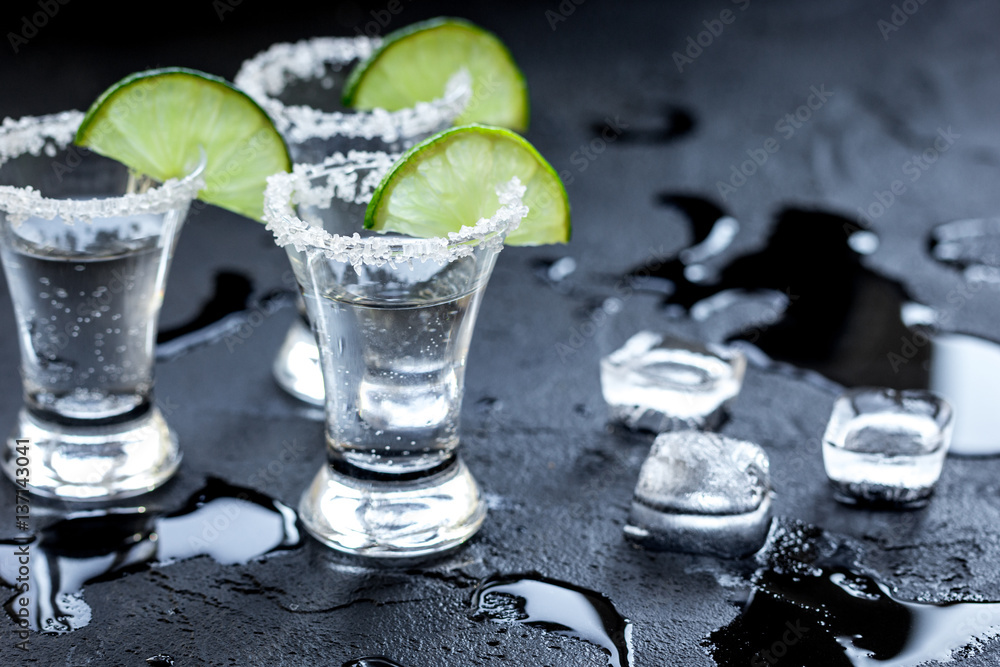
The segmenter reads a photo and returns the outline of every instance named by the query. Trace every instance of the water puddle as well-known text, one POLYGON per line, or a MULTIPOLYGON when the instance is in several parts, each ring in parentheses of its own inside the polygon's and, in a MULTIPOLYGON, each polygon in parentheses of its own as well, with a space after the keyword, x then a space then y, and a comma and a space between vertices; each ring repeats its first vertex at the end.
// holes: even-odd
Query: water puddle
POLYGON ((752 592, 741 613, 732 623, 712 633, 705 643, 719 667, 751 665, 839 665, 865 667, 922 664, 928 661, 947 661, 958 654, 974 652, 981 643, 1000 635, 1000 602, 961 602, 931 603, 907 601, 896 596, 888 586, 859 571, 843 548, 828 555, 816 557, 818 528, 811 535, 799 531, 796 535, 786 532, 768 556, 769 564, 753 574, 752 592), (790 545, 800 553, 781 553, 790 545), (814 552, 803 559, 803 552, 814 552))
POLYGON ((476 590, 472 603, 475 609, 474 618, 499 623, 520 623, 582 640, 600 647, 607 654, 611 667, 629 667, 632 663, 631 622, 620 614, 608 598, 599 593, 568 583, 546 578, 534 573, 523 574, 497 575, 484 581, 476 590))
POLYGON ((404 666, 387 658, 378 656, 380 657, 369 657, 361 658, 344 663, 341 667, 404 667, 404 666))
MULTIPOLYGON (((866 268, 861 258, 878 248, 878 238, 870 231, 859 231, 852 220, 824 211, 789 208, 782 211, 763 249, 733 259, 718 269, 709 260, 728 249, 740 226, 713 202, 695 196, 663 194, 659 202, 680 212, 691 226, 692 244, 671 258, 657 258, 632 269, 625 278, 644 278, 633 283, 637 289, 662 295, 665 306, 685 312, 716 340, 745 341, 765 354, 755 361, 786 370, 807 369, 846 387, 881 386, 899 389, 930 389, 947 398, 956 410, 956 429, 951 452, 968 455, 1000 455, 1000 415, 988 401, 1000 387, 1000 344, 976 336, 947 330, 947 313, 938 313, 913 302, 902 284, 866 268)), ((993 278, 1000 284, 1000 219, 958 221, 940 226, 932 233, 930 252, 937 260, 965 271, 971 293, 993 278)))
POLYGON ((250 279, 246 276, 235 272, 221 271, 214 276, 214 290, 210 299, 206 301, 197 315, 187 322, 172 328, 160 330, 157 337, 157 343, 162 344, 200 330, 220 320, 233 313, 245 310, 253 289, 250 279))
POLYGON ((292 549, 302 543, 294 511, 283 504, 253 490, 231 485, 211 477, 203 488, 191 496, 183 507, 171 513, 158 515, 141 507, 123 509, 75 512, 45 528, 28 540, 0 541, 0 584, 15 589, 14 594, 3 607, 17 624, 25 617, 31 630, 61 634, 89 624, 91 612, 83 597, 84 586, 89 583, 114 579, 126 573, 144 569, 154 564, 164 565, 205 554, 223 564, 244 563, 274 551, 292 549))
POLYGON ((239 336, 242 331, 251 331, 276 311, 295 304, 295 292, 275 288, 251 304, 250 299, 253 290, 251 281, 244 275, 231 272, 221 272, 215 275, 215 286, 213 294, 196 316, 184 324, 160 331, 157 336, 156 361, 170 361, 197 348, 219 341, 228 336, 239 336))
POLYGON ((851 220, 826 212, 794 208, 782 210, 764 248, 735 258, 713 275, 691 269, 700 265, 690 257, 707 244, 715 256, 730 244, 722 242, 739 230, 727 231, 732 219, 711 202, 688 196, 665 196, 661 202, 679 209, 691 223, 696 245, 681 252, 675 260, 650 262, 632 269, 630 276, 649 275, 670 281, 672 289, 665 301, 690 313, 698 304, 725 295, 730 304, 764 293, 782 295, 783 311, 775 320, 736 325, 727 338, 746 340, 762 350, 771 359, 808 369, 847 386, 869 385, 916 389, 925 383, 926 350, 916 350, 912 362, 900 368, 892 368, 885 352, 897 349, 909 332, 900 315, 903 304, 911 300, 903 286, 863 266, 860 252, 846 231, 856 227, 851 220), (714 235, 721 240, 708 244, 714 235))
POLYGON ((175 661, 173 657, 166 654, 157 654, 159 655, 152 656, 146 659, 146 662, 153 667, 172 667, 175 665, 175 661))

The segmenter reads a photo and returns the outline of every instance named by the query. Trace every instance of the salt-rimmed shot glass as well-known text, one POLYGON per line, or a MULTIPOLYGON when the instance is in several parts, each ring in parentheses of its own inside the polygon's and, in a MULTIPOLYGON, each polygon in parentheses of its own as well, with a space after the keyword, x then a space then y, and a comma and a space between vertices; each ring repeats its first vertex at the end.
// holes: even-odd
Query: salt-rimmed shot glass
POLYGON ((153 402, 154 348, 162 296, 175 244, 189 206, 203 184, 204 155, 185 178, 155 185, 134 177, 124 165, 70 145, 84 114, 76 111, 4 122, 0 129, 0 255, 13 304, 20 347, 24 403, 1 456, 4 473, 37 494, 71 500, 102 501, 144 493, 163 483, 175 472, 181 457, 178 441, 153 402))
MULTIPOLYGON (((318 163, 330 155, 355 150, 393 152, 405 150, 420 140, 449 127, 471 98, 471 86, 469 74, 463 70, 450 80, 442 98, 392 112, 381 109, 362 111, 345 108, 339 103, 344 84, 352 67, 369 56, 381 43, 380 38, 359 37, 319 37, 292 43, 277 43, 242 64, 234 83, 252 97, 267 111, 286 140, 294 163, 318 163)), ((273 374, 279 385, 293 396, 316 405, 323 404, 323 385, 315 340, 309 328, 303 304, 299 301, 299 316, 293 321, 273 364, 273 374)))
POLYGON ((340 551, 379 557, 406 557, 433 554, 461 544, 478 530, 486 514, 478 485, 458 454, 459 422, 467 354, 483 292, 503 242, 527 212, 520 183, 498 184, 499 208, 494 215, 444 237, 426 239, 373 233, 362 229, 365 204, 393 159, 384 153, 356 152, 331 157, 319 165, 296 165, 292 173, 271 176, 265 196, 265 218, 279 245, 286 248, 317 337, 326 391, 325 420, 328 459, 302 497, 299 510, 305 526, 319 540, 340 551))

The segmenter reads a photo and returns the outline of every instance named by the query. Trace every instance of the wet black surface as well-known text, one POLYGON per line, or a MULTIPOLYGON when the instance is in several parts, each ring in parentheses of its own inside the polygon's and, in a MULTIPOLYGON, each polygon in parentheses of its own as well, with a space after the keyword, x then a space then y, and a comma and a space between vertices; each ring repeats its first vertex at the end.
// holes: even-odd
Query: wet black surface
POLYGON ((854 568, 857 555, 842 545, 829 554, 816 554, 810 541, 825 539, 817 527, 784 525, 780 536, 758 556, 767 564, 753 573, 753 589, 738 618, 711 635, 706 643, 719 666, 744 665, 748 664, 833 665, 923 664, 936 660, 946 660, 955 652, 976 650, 979 638, 996 634, 1000 620, 1000 602, 921 603, 897 599, 887 585, 854 568))
POLYGON ((210 299, 204 303, 200 311, 191 319, 183 324, 158 331, 157 344, 161 345, 183 336, 192 334, 208 327, 229 315, 246 309, 248 300, 253 291, 251 280, 247 276, 231 272, 223 271, 216 274, 214 280, 214 291, 210 299))
MULTIPOLYGON (((899 281, 889 279, 863 265, 860 254, 851 247, 850 238, 859 228, 849 219, 825 211, 791 208, 780 211, 763 250, 732 258, 712 281, 692 281, 688 275, 690 264, 682 259, 685 249, 676 259, 658 259, 631 270, 629 276, 650 276, 670 281, 672 289, 664 302, 681 306, 689 313, 695 305, 727 292, 737 301, 745 294, 769 290, 781 295, 786 305, 777 320, 739 329, 728 338, 749 341, 773 359, 812 370, 846 386, 891 386, 899 389, 926 387, 928 349, 920 348, 903 364, 893 364, 891 359, 880 354, 911 334, 901 319, 902 305, 913 300, 899 281)), ((660 201, 683 211, 692 227, 693 247, 703 242, 719 219, 728 215, 711 201, 690 196, 665 195, 660 201)))
MULTIPOLYGON (((713 665, 710 637, 739 618, 761 564, 637 550, 621 537, 632 488, 651 438, 608 427, 598 380, 599 342, 612 325, 604 310, 610 298, 635 323, 701 339, 730 335, 730 324, 664 308, 665 280, 616 281, 655 258, 667 264, 711 231, 691 223, 681 207, 662 205, 663 194, 705 199, 740 223, 730 246, 699 261, 701 281, 677 280, 692 297, 725 285, 739 289, 784 288, 798 274, 868 307, 841 325, 853 341, 869 342, 864 330, 896 318, 900 292, 937 312, 938 329, 990 340, 1000 329, 1000 290, 930 256, 931 230, 950 221, 990 217, 1000 210, 1000 150, 996 130, 1000 60, 995 34, 1000 12, 993 2, 897 4, 918 9, 894 17, 893 3, 778 2, 491 4, 402 3, 389 28, 439 14, 461 14, 499 33, 522 66, 533 95, 530 139, 566 180, 574 214, 574 239, 567 247, 509 248, 502 253, 483 303, 468 363, 462 433, 466 460, 487 494, 491 512, 479 536, 455 554, 417 565, 377 567, 339 556, 315 543, 241 565, 199 556, 84 584, 83 598, 92 612, 89 624, 71 633, 32 636, 22 652, 16 626, 0 618, 0 664, 144 665, 150 656, 171 656, 177 665, 334 665, 379 655, 412 667, 480 664, 607 665, 609 655, 593 644, 529 625, 477 621, 469 614, 476 586, 497 572, 530 572, 602 594, 632 623, 633 665, 713 665), (804 233, 778 258, 767 247, 784 221, 846 220, 880 239, 875 252, 845 254, 843 240, 804 233), (557 282, 537 276, 537 261, 573 257, 577 268, 557 282), (928 153, 943 132, 958 136, 943 150, 928 153), (717 36, 710 32, 724 9, 733 14, 717 36), (732 179, 743 166, 752 173, 737 187, 732 179), (817 266, 835 253, 832 275, 817 266)), ((293 506, 323 458, 321 415, 283 395, 271 379, 270 365, 296 310, 267 306, 266 295, 290 292, 288 260, 261 226, 209 207, 192 216, 180 238, 160 320, 165 333, 194 322, 215 293, 215 275, 226 270, 251 282, 246 307, 166 345, 210 331, 203 341, 163 358, 157 368, 156 402, 178 433, 186 457, 175 481, 141 501, 150 513, 174 511, 214 476, 293 506), (214 331, 231 317, 239 318, 235 328, 214 331)), ((799 373, 753 364, 722 432, 762 444, 771 458, 776 514, 819 526, 853 544, 851 570, 887 588, 856 580, 888 605, 1000 600, 1000 460, 949 457, 933 501, 924 509, 903 513, 857 510, 836 504, 824 482, 819 441, 839 386, 806 369, 813 346, 784 333, 804 360, 799 373)), ((114 80, 147 66, 185 65, 233 78, 242 60, 277 41, 365 30, 388 10, 386 3, 329 5, 323 9, 180 1, 151 25, 117 28, 134 11, 67 2, 16 54, 6 36, 0 56, 0 117, 84 108, 114 80)), ((21 399, 9 296, 0 288, 0 425, 13 423, 21 399)), ((839 357, 876 370, 907 350, 905 341, 879 335, 866 355, 839 357)), ((39 4, 6 3, 0 34, 27 30, 39 4)), ((1000 644, 986 637, 975 651, 958 651, 953 665, 993 665, 1000 659, 1000 644)), ((14 489, 0 487, 0 539, 15 539, 14 489)), ((44 529, 68 510, 39 499, 31 504, 31 526, 44 529)), ((815 586, 838 601, 845 589, 817 575, 815 586)), ((775 610, 777 627, 796 620, 798 607, 775 610)), ((730 655, 746 665, 767 644, 730 655)), ((775 576, 772 589, 796 591, 794 582, 775 576)), ((781 359, 779 327, 767 352, 781 359)), ((996 375, 986 374, 984 392, 995 394, 996 375)), ((824 330, 815 349, 837 339, 824 330)))
POLYGON ((343 667, 403 667, 403 666, 384 657, 366 657, 344 663, 343 667))
POLYGON ((626 143, 647 144, 645 145, 666 143, 685 136, 694 131, 696 126, 696 119, 688 110, 677 107, 667 107, 661 113, 660 118, 651 123, 642 126, 629 124, 627 128, 611 118, 606 118, 592 124, 591 129, 593 141, 597 143, 617 140, 626 143))
POLYGON ((582 640, 602 648, 608 656, 608 664, 612 667, 628 667, 632 664, 631 623, 618 612, 611 601, 604 595, 569 583, 547 578, 535 573, 493 575, 478 586, 473 599, 474 618, 503 624, 520 623, 582 640))
POLYGON ((0 541, 0 584, 12 594, 3 606, 12 621, 20 623, 23 608, 28 608, 27 623, 33 630, 60 634, 87 626, 91 615, 81 593, 87 584, 113 580, 155 565, 166 565, 204 554, 223 564, 244 563, 276 550, 287 550, 301 546, 302 538, 294 510, 252 489, 235 486, 216 478, 210 478, 204 487, 193 494, 183 506, 164 515, 141 507, 75 511, 25 538, 0 541), (31 563, 28 576, 21 575, 14 563, 31 563), (29 606, 20 602, 28 594, 29 606))

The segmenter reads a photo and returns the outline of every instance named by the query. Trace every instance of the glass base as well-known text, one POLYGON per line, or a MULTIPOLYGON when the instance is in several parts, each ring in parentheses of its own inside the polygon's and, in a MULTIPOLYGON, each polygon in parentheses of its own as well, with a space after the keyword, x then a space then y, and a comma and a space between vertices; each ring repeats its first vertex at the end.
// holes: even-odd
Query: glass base
POLYGON ((303 401, 321 407, 324 403, 325 391, 318 350, 313 332, 298 316, 293 322, 279 351, 273 365, 273 374, 280 387, 293 396, 303 401))
POLYGON ((852 482, 830 479, 830 485, 833 491, 834 498, 842 504, 878 510, 908 510, 922 508, 928 504, 934 492, 934 486, 920 486, 912 488, 907 488, 884 485, 868 482, 852 482))
POLYGON ((16 481, 27 478, 29 491, 39 495, 67 500, 102 501, 124 498, 148 492, 167 481, 177 470, 181 457, 176 436, 170 429, 158 409, 154 407, 137 419, 120 424, 96 426, 66 426, 37 419, 23 409, 19 412, 18 422, 3 450, 0 465, 7 476, 16 481), (18 469, 28 468, 28 475, 18 474, 18 469))
POLYGON ((328 465, 323 466, 303 495, 299 507, 300 517, 308 531, 321 542, 341 552, 380 558, 408 558, 440 553, 460 545, 477 532, 485 519, 486 508, 476 481, 459 457, 454 463, 442 471, 421 479, 405 481, 377 481, 356 479, 335 471, 328 465))

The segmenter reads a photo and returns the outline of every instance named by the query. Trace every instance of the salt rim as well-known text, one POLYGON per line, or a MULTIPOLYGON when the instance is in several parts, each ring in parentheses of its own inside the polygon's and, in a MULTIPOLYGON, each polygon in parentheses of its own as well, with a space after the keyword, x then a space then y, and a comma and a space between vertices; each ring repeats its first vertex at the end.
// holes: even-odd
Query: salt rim
MULTIPOLYGON (((182 207, 194 199, 204 185, 202 174, 205 164, 204 154, 201 163, 195 171, 181 179, 171 179, 142 193, 126 194, 116 197, 75 200, 42 197, 40 192, 30 186, 24 187, 0 185, 0 211, 5 212, 12 224, 17 225, 30 217, 38 217, 51 220, 59 216, 70 226, 77 220, 89 223, 95 218, 114 217, 145 213, 158 214, 182 207)), ((12 159, 27 154, 54 157, 58 150, 69 148, 84 117, 83 112, 72 110, 55 114, 17 119, 5 118, 0 125, 0 167, 12 159)), ((67 171, 73 168, 66 164, 67 171)))
POLYGON ((471 76, 467 70, 461 70, 450 78, 443 96, 431 102, 419 102, 413 107, 392 112, 381 109, 347 112, 326 112, 302 105, 285 105, 276 98, 290 81, 321 78, 326 64, 339 68, 346 68, 353 62, 365 59, 382 43, 380 38, 358 37, 323 37, 307 39, 294 43, 277 43, 243 62, 233 83, 257 102, 272 118, 278 131, 290 142, 300 144, 312 139, 327 139, 337 136, 368 139, 379 138, 388 143, 414 139, 451 124, 472 99, 471 76))
POLYGON ((526 188, 516 176, 496 188, 500 206, 494 215, 442 237, 425 238, 372 236, 363 238, 357 232, 350 236, 331 234, 316 222, 304 220, 296 216, 293 205, 298 204, 329 206, 334 197, 350 203, 362 204, 368 202, 383 176, 393 164, 395 156, 379 152, 350 151, 347 155, 335 153, 317 165, 294 165, 292 173, 278 173, 268 177, 265 191, 263 219, 280 247, 291 245, 301 252, 310 249, 320 250, 328 259, 352 264, 356 268, 365 265, 380 266, 387 263, 394 267, 397 262, 411 262, 416 259, 444 263, 473 254, 477 248, 490 248, 502 246, 505 235, 514 231, 528 212, 528 207, 522 201, 526 188), (368 171, 359 180, 359 171, 368 171))

